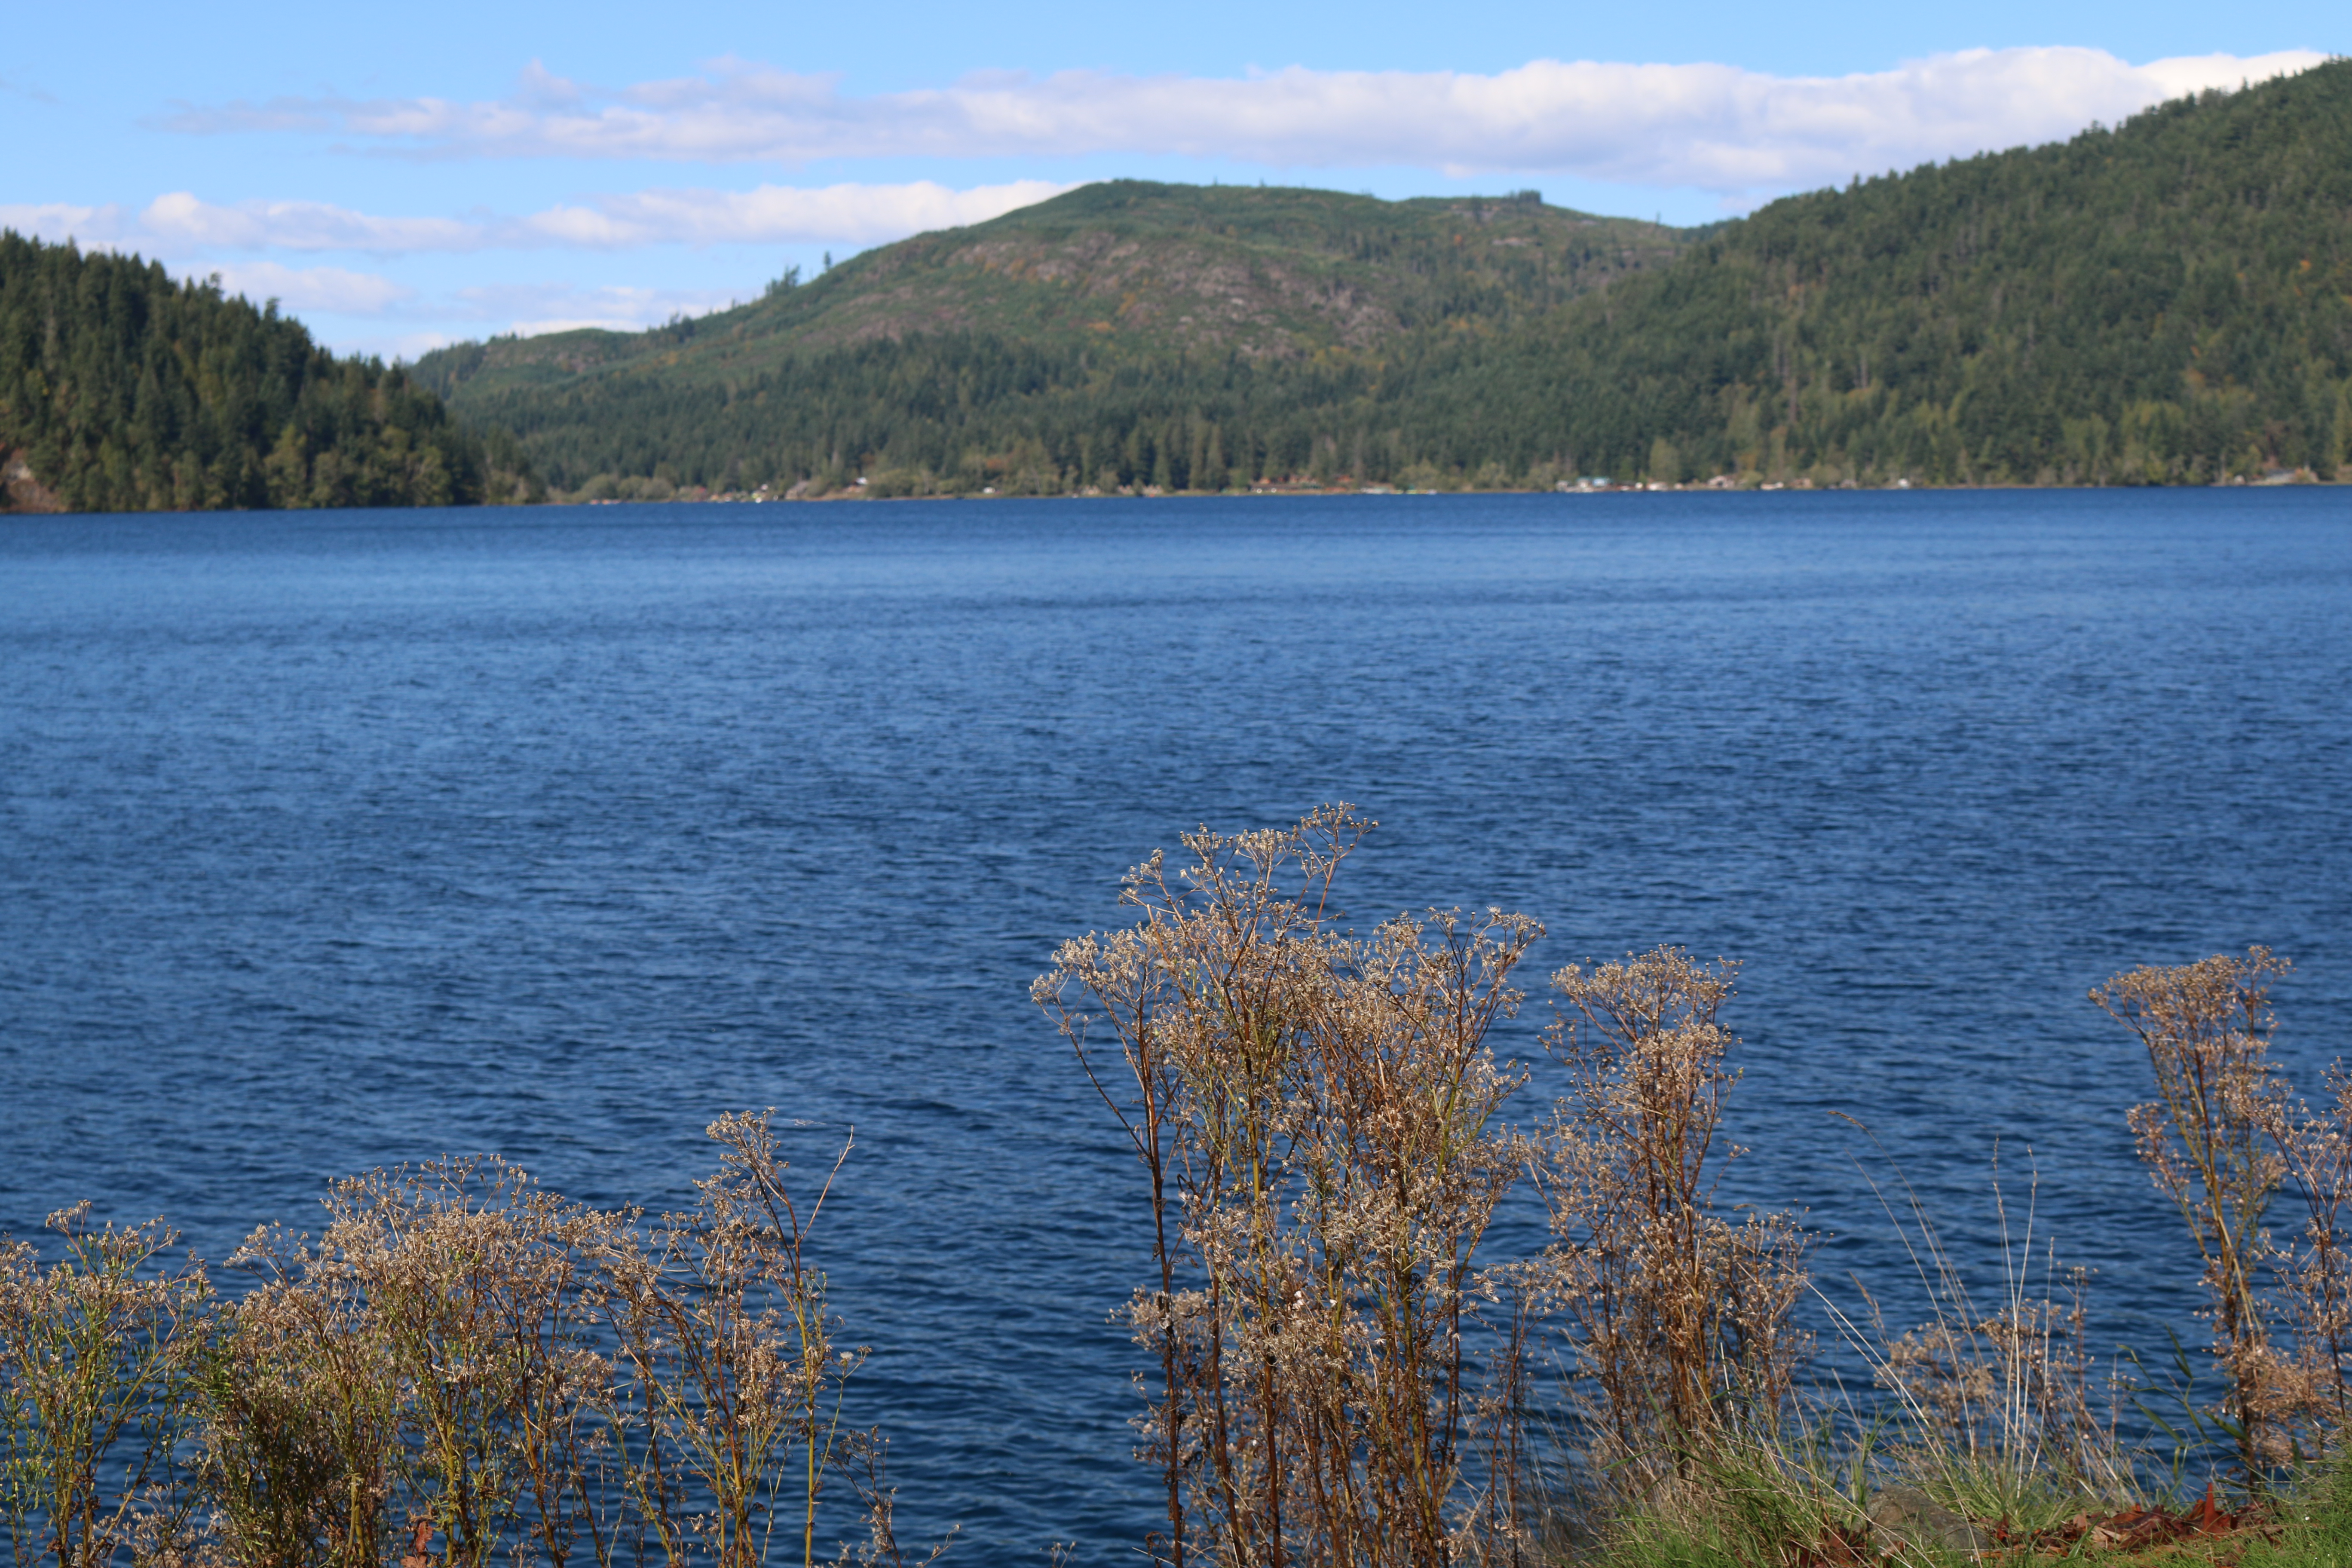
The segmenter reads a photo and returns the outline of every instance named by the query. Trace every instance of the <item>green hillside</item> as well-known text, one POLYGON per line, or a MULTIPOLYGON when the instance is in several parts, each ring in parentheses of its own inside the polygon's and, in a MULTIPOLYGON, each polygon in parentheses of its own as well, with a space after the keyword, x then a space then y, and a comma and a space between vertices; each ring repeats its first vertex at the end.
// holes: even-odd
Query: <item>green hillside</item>
MULTIPOLYGON (((805 286, 776 286, 753 305, 638 334, 582 331, 458 346, 425 355, 413 374, 478 423, 513 429, 553 482, 576 488, 600 473, 734 487, 879 468, 892 485, 1054 489, 1097 479, 1213 489, 1264 472, 1367 468, 1375 458, 1341 446, 1324 407, 1372 396, 1403 360, 1528 331, 1566 302, 1673 259, 1691 233, 1545 206, 1533 192, 1500 198, 1390 202, 1323 191, 1116 182, 1089 186, 980 226, 920 237, 861 256, 805 286)), ((1412 459, 1382 447, 1384 471, 1412 459)))
POLYGON ((216 284, 172 280, 159 264, 47 245, 0 229, 0 510, 116 510, 266 507, 435 505, 521 498, 529 485, 511 439, 461 429, 436 396, 375 360, 341 359, 316 346, 299 323, 223 293, 216 284))
POLYGON ((2352 449, 2352 61, 2243 90, 2175 102, 2062 143, 1984 155, 1788 199, 1708 231, 1678 231, 1550 209, 1533 198, 1389 203, 1322 192, 1115 183, 1089 187, 984 225, 905 241, 738 310, 643 334, 579 333, 442 350, 415 371, 473 422, 510 429, 555 483, 602 489, 636 481, 835 489, 866 473, 871 493, 1134 487, 1207 490, 1285 476, 1423 484, 1542 484, 1568 472, 1675 480, 1730 474, 1744 482, 2195 482, 2295 471, 2336 476, 2352 449))
POLYGON ((1473 408, 1523 424, 1608 471, 1685 478, 1730 471, 1956 482, 2195 482, 2299 468, 2336 475, 2352 457, 2352 62, 2336 61, 2290 79, 2160 106, 2116 129, 2095 129, 2063 144, 1984 156, 1779 202, 1698 244, 1670 268, 1559 313, 1539 334, 1461 365, 1421 406, 1440 425, 1473 408))

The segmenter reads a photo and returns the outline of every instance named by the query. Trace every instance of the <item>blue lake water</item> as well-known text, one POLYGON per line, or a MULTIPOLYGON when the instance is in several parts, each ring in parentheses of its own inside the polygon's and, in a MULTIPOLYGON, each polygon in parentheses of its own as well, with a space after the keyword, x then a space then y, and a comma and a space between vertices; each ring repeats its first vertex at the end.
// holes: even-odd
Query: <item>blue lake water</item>
POLYGON ((1188 826, 1281 824, 1321 800, 1352 800, 1383 823, 1356 864, 1350 910, 1500 903, 1549 923, 1516 1051, 1542 1022, 1541 971, 1664 941, 1745 959, 1734 1196, 1810 1210, 1833 1289, 1851 1269, 1902 1303, 1902 1268, 1837 1111, 1864 1119, 1899 1156, 1970 1268, 1990 1267, 1990 1158, 2020 1173, 2032 1147, 2061 1253, 2095 1267, 2094 1344, 2161 1345, 2166 1324, 2191 1332, 2193 1270, 2123 1126, 2146 1068, 2083 993, 2118 968, 2269 942, 2299 963, 2280 994, 2282 1056, 2306 1084, 2352 1037, 2352 491, 2284 490, 937 503, 0 520, 0 1228, 23 1236, 75 1197, 118 1219, 167 1214, 213 1258, 260 1219, 306 1220, 331 1176, 446 1151, 497 1151, 576 1198, 671 1204, 708 1163, 698 1129, 722 1109, 777 1105, 810 1160, 857 1127, 826 1245, 851 1337, 875 1345, 857 1414, 888 1426, 909 1536, 961 1522, 966 1562, 1036 1562, 1057 1538, 1109 1563, 1150 1523, 1150 1476, 1126 1458, 1129 1352, 1109 1318, 1143 1266, 1134 1168, 1025 990, 1059 938, 1115 921, 1118 874, 1188 826))

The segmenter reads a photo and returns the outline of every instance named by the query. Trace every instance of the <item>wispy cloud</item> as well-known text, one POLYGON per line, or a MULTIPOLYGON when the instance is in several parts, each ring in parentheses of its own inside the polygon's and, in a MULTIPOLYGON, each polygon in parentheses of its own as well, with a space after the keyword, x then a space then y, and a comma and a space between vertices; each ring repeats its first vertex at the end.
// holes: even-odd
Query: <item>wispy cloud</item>
POLYGON ((0 225, 54 240, 74 237, 88 247, 162 248, 174 253, 231 251, 352 252, 379 255, 551 248, 625 249, 656 245, 835 243, 856 247, 886 242, 927 230, 975 223, 1045 199, 1068 187, 1050 182, 1024 181, 959 191, 932 182, 803 188, 764 184, 751 190, 661 189, 603 195, 521 216, 475 215, 460 217, 383 216, 322 203, 260 200, 215 205, 187 192, 169 193, 135 210, 120 205, 0 205, 0 225))
MULTIPOLYGON (((201 265, 179 269, 192 276, 218 278, 226 290, 257 301, 275 298, 291 310, 374 315, 395 310, 415 299, 415 290, 379 275, 333 267, 297 268, 268 260, 247 260, 214 266, 201 265)), ((58 242, 71 237, 89 250, 154 249, 158 235, 142 228, 138 216, 120 206, 80 206, 60 204, 0 205, 0 226, 58 242)))
POLYGON ((377 216, 322 203, 257 200, 230 205, 210 204, 187 192, 173 192, 156 198, 138 215, 137 226, 143 234, 179 247, 219 249, 374 252, 378 254, 482 248, 485 225, 462 219, 377 216))
POLYGON ((112 248, 133 224, 125 208, 115 205, 89 205, 59 203, 34 204, 0 204, 0 227, 58 243, 71 238, 88 248, 112 248))
POLYGON ((617 286, 582 287, 562 283, 506 285, 460 289, 455 294, 454 318, 482 323, 493 330, 528 335, 591 327, 627 331, 653 325, 678 315, 698 315, 723 308, 735 301, 717 291, 617 286))
POLYGON ((1738 193, 1782 188, 2070 134, 2094 121, 2115 121, 2171 96, 2303 69, 2325 58, 2311 52, 2181 58, 2135 65, 2096 48, 2041 47, 1968 50, 1844 77, 1776 77, 1727 66, 1540 61, 1496 74, 1285 70, 1242 79, 1138 78, 1090 71, 973 76, 950 88, 862 97, 844 96, 835 77, 788 73, 730 58, 700 76, 604 89, 560 79, 533 64, 514 95, 502 100, 291 99, 184 109, 163 122, 185 132, 299 132, 415 155, 777 162, 890 156, 1061 156, 1125 152, 1225 159, 1279 167, 1421 166, 1451 173, 1561 171, 1597 180, 1738 193))
POLYGON ((847 184, 814 188, 764 184, 747 192, 698 189, 658 189, 598 197, 584 205, 550 208, 501 228, 505 244, 553 243, 605 247, 635 247, 656 243, 882 243, 923 231, 974 224, 1046 199, 1070 187, 1054 182, 1027 180, 960 191, 929 181, 890 185, 847 184))
POLYGON ((257 300, 276 299, 293 310, 373 316, 386 313, 415 299, 415 289, 381 276, 331 267, 299 268, 267 260, 224 265, 214 270, 226 291, 257 300))
MULTIPOLYGON (((243 259, 174 268, 191 277, 216 277, 226 290, 258 302, 275 298, 292 311, 401 321, 424 317, 525 335, 591 326, 633 331, 681 314, 698 315, 734 302, 724 291, 698 289, 583 285, 561 280, 462 288, 434 300, 389 277, 331 266, 297 267, 268 259, 243 259)), ((0 205, 0 226, 59 240, 71 234, 90 249, 152 248, 159 235, 141 225, 143 215, 118 207, 0 205)), ((268 241, 262 232, 201 216, 184 224, 184 230, 216 240, 226 233, 233 243, 268 241)), ((380 352, 415 353, 449 340, 446 334, 411 332, 362 344, 380 352)), ((186 204, 167 197, 150 206, 186 218, 186 204)), ((365 221, 362 215, 342 215, 352 222, 365 221)))

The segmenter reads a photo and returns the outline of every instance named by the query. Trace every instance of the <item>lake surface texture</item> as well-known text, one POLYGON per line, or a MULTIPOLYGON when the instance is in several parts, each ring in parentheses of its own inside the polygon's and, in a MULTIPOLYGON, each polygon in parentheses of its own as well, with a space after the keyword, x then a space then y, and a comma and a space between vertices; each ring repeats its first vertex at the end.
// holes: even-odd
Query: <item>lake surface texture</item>
POLYGON ((824 1240, 850 1340, 876 1346, 855 1415, 888 1426, 908 1538, 961 1522, 965 1563, 1038 1563, 1055 1539, 1109 1563, 1151 1523, 1150 1475, 1127 1458, 1130 1352, 1109 1318, 1146 1267, 1135 1166, 1025 988, 1060 938, 1118 921, 1116 878, 1187 826, 1274 825, 1339 798, 1381 819, 1346 901, 1364 923, 1408 906, 1501 904, 1549 924, 1509 1050, 1531 1051, 1550 968, 1667 941, 1744 959, 1736 1196, 1811 1211, 1825 1287, 1851 1301, 1850 1269, 1903 1308, 1905 1267, 1855 1160, 1882 1170, 1844 1111, 1895 1150, 1970 1268, 1990 1268, 1993 1146, 2019 1197, 2031 1148, 2062 1256, 2095 1266, 2094 1342, 2153 1347, 2196 1328, 2186 1237, 2137 1166, 2123 1118, 2147 1067, 2083 994, 2118 968, 2269 942, 2300 965, 2280 992, 2282 1055, 2308 1089, 2352 1031, 2352 491, 1435 498, 0 519, 0 1227, 23 1237, 75 1197, 125 1221, 165 1213, 213 1259, 265 1218, 309 1225, 331 1177, 444 1152, 496 1151, 578 1199, 676 1204, 709 1163, 701 1126, 727 1108, 779 1106, 808 1161, 858 1135, 824 1240))

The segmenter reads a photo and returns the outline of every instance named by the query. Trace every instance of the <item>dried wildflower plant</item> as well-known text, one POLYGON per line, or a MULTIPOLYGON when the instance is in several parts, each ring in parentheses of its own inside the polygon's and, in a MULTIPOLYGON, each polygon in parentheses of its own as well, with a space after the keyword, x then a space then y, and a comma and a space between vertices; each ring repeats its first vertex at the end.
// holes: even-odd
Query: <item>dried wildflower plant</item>
POLYGON ((814 1562, 819 1505, 824 1485, 848 1457, 841 1415, 842 1388, 868 1352, 834 1345, 824 1277, 806 1253, 807 1237, 831 1189, 831 1176, 803 1211, 790 1191, 767 1117, 737 1115, 722 1119, 710 1129, 724 1149, 722 1170, 698 1184, 702 1201, 695 1212, 665 1215, 647 1247, 630 1234, 600 1252, 604 1279, 597 1300, 619 1346, 604 1405, 628 1490, 671 1562, 702 1554, 720 1568, 747 1568, 766 1560, 772 1533, 782 1521, 798 1537, 803 1562, 814 1562), (675 1500, 688 1494, 707 1500, 699 1514, 685 1516, 675 1500))
POLYGON ((2214 1345, 2229 1390, 2226 1413, 2246 1478, 2258 1478, 2269 1465, 2264 1431, 2275 1360, 2259 1293, 2271 1247, 2264 1216, 2285 1170, 2272 1136, 2286 1089, 2267 1058, 2274 1020, 2268 1006, 2268 982, 2286 966, 2258 948, 2243 961, 2219 955, 2192 965, 2136 968, 2091 991, 2091 1001, 2135 1032, 2147 1049, 2159 1099, 2129 1113, 2142 1159, 2185 1220, 2202 1260, 2214 1345))
POLYGON ((316 1239, 265 1227, 230 1260, 257 1281, 235 1302, 213 1303, 202 1268, 152 1268, 171 1237, 160 1228, 90 1232, 79 1210, 58 1216, 67 1256, 45 1271, 28 1245, 0 1252, 0 1443, 5 1443, 6 1508, 18 1563, 88 1568, 118 1562, 265 1568, 478 1568, 504 1564, 751 1568, 781 1554, 815 1563, 821 1507, 863 1510, 865 1541, 842 1549, 847 1562, 898 1563, 878 1436, 843 1425, 842 1394, 866 1352, 838 1345, 824 1277, 807 1249, 833 1176, 812 1194, 794 1193, 768 1115, 734 1114, 711 1125, 722 1159, 693 1209, 656 1218, 570 1204, 495 1159, 450 1160, 338 1183, 316 1239))
POLYGON ((1371 825, 1343 805, 1318 809, 1291 829, 1186 836, 1181 867, 1156 856, 1128 875, 1122 896, 1139 916, 1131 928, 1066 942, 1034 989, 1131 1140, 1149 1184, 1158 1279, 1131 1303, 1133 1331, 1159 1363, 1143 1447, 1164 1475, 1168 1527, 1149 1544, 1156 1560, 1234 1564, 1423 1564, 1470 1558, 1513 1531, 1496 1488, 1472 1483, 1470 1459, 1510 1447, 1479 1425, 1517 1420, 1517 1400, 1494 1395, 1471 1346, 1486 1287, 1475 1259, 1495 1209, 1529 1154, 1499 1116, 1522 1077, 1496 1061, 1486 1037, 1520 1001, 1508 977, 1540 928, 1517 914, 1399 916, 1360 937, 1340 929, 1329 900, 1335 876, 1371 825))
POLYGON ((1734 1038, 1719 1019, 1737 973, 1731 963, 1703 963, 1681 949, 1664 947, 1617 963, 1562 968, 1553 978, 1563 1005, 1546 1044, 1569 1072, 1569 1089, 1538 1147, 1535 1171, 1549 1205, 1555 1242, 1536 1266, 1545 1302, 1568 1323, 1574 1383, 1600 1482, 1619 1498, 1654 1497, 1664 1483, 1692 1480, 1727 1443, 1776 1436, 1808 1343, 1790 1317, 1808 1281, 1804 1232, 1786 1213, 1725 1218, 1715 1203, 1723 1167, 1745 1152, 1719 1139, 1723 1103, 1738 1075, 1724 1063, 1734 1038))
POLYGON ((2226 1390, 2217 1421, 2236 1449, 2242 1482, 2258 1492, 2279 1469, 2341 1456, 2352 1402, 2346 1367, 2352 1342, 2352 1083, 2339 1061, 2317 1109, 2300 1100, 2269 1058, 2276 1021, 2270 1004, 2271 984, 2292 971, 2290 962, 2258 945, 2241 957, 2221 953, 2188 965, 2136 968, 2093 990, 2090 999, 2137 1035, 2148 1056, 2158 1099, 2131 1112, 2140 1152, 2157 1186, 2172 1200, 2189 1228, 2202 1265, 2212 1348, 2226 1390), (2272 1204, 2283 1190, 2301 1204, 2302 1224, 2283 1239, 2266 1226, 2272 1204))
POLYGON ((29 1242, 0 1243, 0 1506, 16 1564, 50 1562, 61 1568, 100 1568, 142 1547, 151 1558, 171 1554, 184 1544, 190 1503, 178 1462, 202 1338, 194 1329, 211 1292, 204 1270, 194 1260, 167 1260, 178 1237, 159 1221, 127 1228, 91 1226, 87 1203, 50 1215, 47 1226, 62 1238, 62 1258, 46 1269, 29 1242))
POLYGON ((2342 1458, 2347 1434, 2352 1428, 2352 1076, 2339 1060, 2326 1075, 2325 1098, 2318 1108, 2282 1101, 2271 1131, 2285 1172, 2284 1185, 2303 1205, 2302 1223, 2287 1240, 2274 1244, 2275 1311, 2287 1344, 2278 1357, 2273 1412, 2273 1447, 2284 1447, 2290 1459, 2342 1458))

